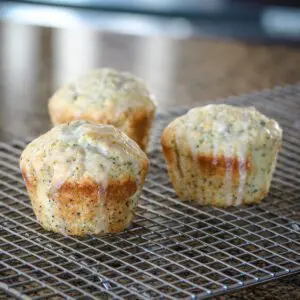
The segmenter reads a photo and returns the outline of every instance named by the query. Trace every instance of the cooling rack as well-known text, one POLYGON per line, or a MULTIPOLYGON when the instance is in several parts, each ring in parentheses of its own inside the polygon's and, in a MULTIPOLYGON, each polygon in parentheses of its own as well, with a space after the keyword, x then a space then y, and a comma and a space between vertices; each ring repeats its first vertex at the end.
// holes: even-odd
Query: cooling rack
POLYGON ((1 252, 0 271, 0 288, 5 294, 22 299, 112 299, 204 299, 295 273, 300 272, 300 85, 275 88, 271 90, 227 99, 223 102, 239 105, 253 105, 267 115, 279 121, 284 130, 284 141, 269 196, 259 205, 226 209, 199 206, 191 202, 181 202, 176 196, 169 181, 159 145, 159 137, 164 126, 172 119, 186 112, 186 108, 174 110, 158 116, 154 129, 150 151, 151 167, 137 211, 137 216, 130 228, 121 234, 100 237, 90 236, 83 238, 70 237, 44 231, 36 222, 18 167, 18 158, 27 141, 16 141, 10 144, 0 143, 0 222, 1 226, 0 243, 1 252))

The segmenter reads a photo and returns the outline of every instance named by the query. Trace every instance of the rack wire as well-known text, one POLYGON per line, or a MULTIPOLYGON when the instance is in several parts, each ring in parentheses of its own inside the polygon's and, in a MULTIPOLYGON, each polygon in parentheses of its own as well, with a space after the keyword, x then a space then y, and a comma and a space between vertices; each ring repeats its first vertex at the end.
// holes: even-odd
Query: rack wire
POLYGON ((95 236, 75 238, 44 231, 36 222, 18 167, 18 158, 27 141, 16 141, 10 144, 0 143, 0 198, 1 202, 0 219, 0 247, 1 251, 0 268, 0 290, 7 295, 22 299, 34 298, 63 299, 184 299, 202 299, 221 294, 295 273, 300 271, 300 84, 228 99, 223 102, 239 105, 254 105, 265 114, 278 120, 284 129, 284 141, 269 196, 259 205, 222 209, 210 207, 202 207, 192 202, 181 202, 176 196, 168 178, 159 143, 159 137, 163 128, 175 117, 185 113, 187 109, 177 109, 158 116, 153 135, 150 154, 151 170, 146 182, 137 212, 137 216, 129 229, 117 235, 95 236))

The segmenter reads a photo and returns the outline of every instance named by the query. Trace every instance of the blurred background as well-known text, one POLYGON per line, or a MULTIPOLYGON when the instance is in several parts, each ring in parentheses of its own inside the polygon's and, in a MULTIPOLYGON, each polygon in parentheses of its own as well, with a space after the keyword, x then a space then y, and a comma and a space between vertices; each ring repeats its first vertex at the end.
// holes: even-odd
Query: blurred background
POLYGON ((299 42, 300 36, 300 1, 295 0, 175 0, 31 0, 27 1, 1 1, 0 8, 0 17, 8 19, 20 20, 41 25, 63 26, 86 25, 99 27, 120 32, 139 34, 163 34, 179 36, 203 35, 207 36, 246 39, 269 42, 276 41, 299 42))

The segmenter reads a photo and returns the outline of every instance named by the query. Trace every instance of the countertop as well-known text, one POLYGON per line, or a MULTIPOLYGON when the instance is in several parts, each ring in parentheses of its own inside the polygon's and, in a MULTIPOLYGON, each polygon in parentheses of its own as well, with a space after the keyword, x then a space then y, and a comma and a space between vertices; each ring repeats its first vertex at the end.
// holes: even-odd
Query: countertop
MULTIPOLYGON (((275 45, 259 45, 230 41, 225 42, 201 39, 174 39, 163 37, 153 37, 122 35, 88 29, 58 29, 4 22, 0 23, 0 140, 10 140, 17 137, 35 136, 46 131, 50 126, 47 110, 47 100, 59 86, 75 78, 89 69, 104 66, 132 72, 144 79, 157 99, 159 112, 171 107, 183 105, 197 105, 209 100, 214 101, 219 98, 246 93, 256 90, 266 89, 278 85, 292 84, 300 81, 300 48, 275 45)), ((300 275, 298 275, 237 292, 231 295, 219 297, 219 299, 300 299, 300 275)))

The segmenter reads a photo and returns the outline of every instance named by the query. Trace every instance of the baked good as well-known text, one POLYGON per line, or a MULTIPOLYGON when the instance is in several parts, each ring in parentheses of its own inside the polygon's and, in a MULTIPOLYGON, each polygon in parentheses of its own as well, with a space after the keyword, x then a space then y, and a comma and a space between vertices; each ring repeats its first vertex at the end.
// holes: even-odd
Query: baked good
POLYGON ((65 123, 75 120, 86 120, 97 123, 113 125, 123 131, 131 138, 138 143, 142 150, 146 150, 149 138, 152 122, 154 118, 156 108, 154 102, 153 97, 150 93, 142 80, 128 73, 120 72, 112 69, 104 68, 91 71, 79 78, 74 82, 64 86, 57 91, 50 100, 48 105, 50 117, 54 125, 65 123))
POLYGON ((135 142, 130 139, 123 133, 111 125, 92 124, 85 121, 74 121, 68 124, 63 124, 55 127, 45 134, 32 141, 25 149, 21 155, 20 166, 37 220, 45 229, 60 233, 72 235, 99 234, 110 232, 120 232, 129 225, 134 216, 134 212, 148 169, 148 160, 146 155, 135 142))
POLYGON ((176 119, 165 128, 161 138, 161 142, 168 168, 168 172, 177 194, 182 200, 194 200, 202 204, 209 204, 224 207, 245 204, 256 203, 263 199, 268 193, 282 138, 282 131, 277 122, 264 116, 253 107, 245 107, 241 108, 223 104, 209 105, 192 109, 186 114, 176 119))

